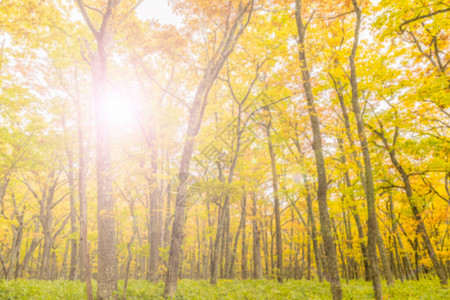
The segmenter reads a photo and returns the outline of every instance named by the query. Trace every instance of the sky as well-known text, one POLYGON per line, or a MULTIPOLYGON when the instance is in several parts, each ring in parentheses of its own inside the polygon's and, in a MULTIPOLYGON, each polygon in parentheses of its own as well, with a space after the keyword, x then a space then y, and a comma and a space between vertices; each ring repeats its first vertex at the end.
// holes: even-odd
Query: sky
POLYGON ((169 5, 168 4, 168 0, 144 0, 142 4, 135 10, 139 18, 143 20, 154 19, 158 20, 162 24, 166 24, 181 25, 181 17, 177 16, 173 14, 169 5))

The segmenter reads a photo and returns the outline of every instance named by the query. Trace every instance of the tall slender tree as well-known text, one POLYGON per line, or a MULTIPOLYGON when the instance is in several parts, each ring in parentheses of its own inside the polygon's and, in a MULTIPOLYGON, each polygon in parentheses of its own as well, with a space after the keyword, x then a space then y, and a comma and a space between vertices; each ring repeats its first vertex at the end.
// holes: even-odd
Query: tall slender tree
POLYGON ((233 1, 229 1, 226 6, 225 25, 222 37, 218 46, 210 56, 209 60, 198 86, 190 109, 188 125, 185 142, 184 142, 178 177, 179 181, 175 205, 175 213, 172 227, 171 242, 167 274, 165 282, 164 294, 168 297, 174 296, 177 288, 177 284, 181 255, 181 248, 183 237, 185 218, 185 209, 187 197, 187 182, 190 165, 194 149, 194 138, 197 136, 200 129, 209 93, 219 73, 240 37, 249 23, 253 9, 254 1, 239 2, 237 6, 233 1))
POLYGON ((299 55, 300 65, 303 82, 303 87, 308 106, 308 110, 313 136, 313 148, 316 161, 316 166, 318 179, 317 196, 319 207, 319 217, 326 258, 326 279, 330 282, 333 299, 342 299, 342 291, 335 247, 328 208, 327 199, 327 179, 320 126, 320 124, 316 108, 312 89, 305 48, 306 44, 306 31, 311 19, 306 23, 303 22, 302 11, 302 0, 295 0, 295 13, 298 35, 299 55))

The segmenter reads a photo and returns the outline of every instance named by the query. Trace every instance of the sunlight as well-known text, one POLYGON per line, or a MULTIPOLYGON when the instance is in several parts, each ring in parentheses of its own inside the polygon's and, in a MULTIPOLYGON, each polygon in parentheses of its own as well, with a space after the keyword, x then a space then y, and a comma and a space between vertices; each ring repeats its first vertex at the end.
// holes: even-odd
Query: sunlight
POLYGON ((107 97, 106 108, 106 115, 110 124, 111 128, 115 129, 124 128, 128 128, 133 125, 134 119, 133 105, 130 98, 118 91, 108 91, 106 97, 107 97))

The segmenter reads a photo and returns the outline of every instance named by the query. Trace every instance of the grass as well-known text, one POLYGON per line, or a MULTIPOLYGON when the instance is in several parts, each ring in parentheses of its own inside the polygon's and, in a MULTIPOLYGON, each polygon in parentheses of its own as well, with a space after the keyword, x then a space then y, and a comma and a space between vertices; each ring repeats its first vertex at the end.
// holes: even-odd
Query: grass
MULTIPOLYGON (((289 280, 283 284, 267 280, 220 280, 217 286, 211 286, 208 281, 180 280, 178 287, 178 292, 174 299, 215 299, 219 300, 238 299, 272 300, 277 299, 331 299, 331 294, 328 283, 323 282, 300 280, 289 280)), ((40 299, 44 300, 57 299, 77 300, 86 298, 84 283, 79 282, 61 281, 15 280, 17 281, 0 281, 0 299, 40 299)), ((384 299, 421 299, 425 300, 450 299, 450 289, 441 288, 437 279, 425 279, 420 281, 398 282, 392 287, 383 286, 384 299)), ((129 281, 127 293, 127 299, 163 299, 163 283, 153 284, 141 280, 129 281)), ((372 299, 372 287, 370 282, 358 281, 351 281, 347 284, 343 282, 343 289, 344 299, 372 299)), ((119 282, 119 295, 123 296, 123 282, 119 282)))

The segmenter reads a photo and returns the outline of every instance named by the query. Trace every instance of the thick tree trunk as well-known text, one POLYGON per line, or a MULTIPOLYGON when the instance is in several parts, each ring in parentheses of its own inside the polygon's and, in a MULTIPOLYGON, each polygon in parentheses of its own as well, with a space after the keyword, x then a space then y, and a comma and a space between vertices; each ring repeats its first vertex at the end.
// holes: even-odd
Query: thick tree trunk
POLYGON ((115 0, 108 0, 105 13, 102 14, 101 24, 99 29, 95 28, 87 12, 84 4, 82 0, 76 0, 85 21, 95 38, 97 45, 97 51, 91 54, 91 68, 92 74, 97 141, 97 156, 96 160, 97 172, 97 213, 98 235, 98 247, 97 298, 101 300, 111 299, 115 290, 117 290, 117 271, 116 242, 113 193, 111 167, 111 155, 109 123, 107 114, 108 100, 105 93, 107 89, 107 58, 106 47, 108 34, 107 29, 110 20, 114 9, 119 2, 115 0))
POLYGON ((317 196, 318 200, 321 229, 326 256, 326 262, 327 278, 330 283, 333 299, 342 299, 342 292, 338 266, 337 262, 336 251, 331 228, 331 225, 327 202, 327 182, 325 164, 323 153, 320 126, 318 117, 314 101, 305 51, 305 40, 306 28, 303 22, 301 12, 301 0, 295 0, 296 8, 295 13, 299 38, 298 42, 299 46, 299 58, 301 65, 301 70, 303 81, 303 86, 308 105, 308 109, 313 135, 313 147, 316 160, 317 173, 318 177, 318 192, 317 196))
POLYGON ((107 63, 106 55, 102 38, 97 38, 98 53, 93 57, 92 64, 92 73, 94 92, 94 98, 96 121, 97 145, 97 205, 98 239, 98 267, 97 278, 98 284, 97 295, 98 299, 111 299, 115 290, 117 290, 117 272, 116 241, 113 192, 111 168, 111 153, 109 123, 105 112, 108 105, 105 93, 107 86, 106 77, 107 63))

